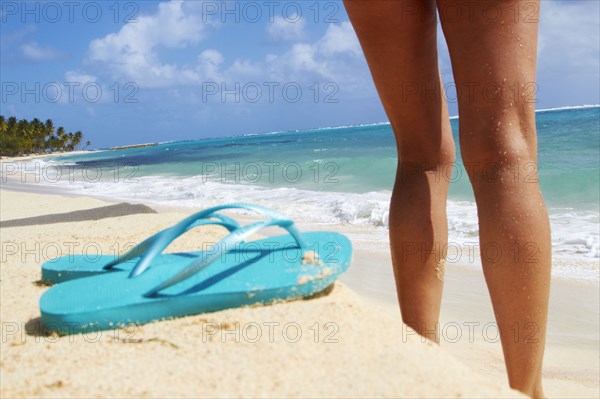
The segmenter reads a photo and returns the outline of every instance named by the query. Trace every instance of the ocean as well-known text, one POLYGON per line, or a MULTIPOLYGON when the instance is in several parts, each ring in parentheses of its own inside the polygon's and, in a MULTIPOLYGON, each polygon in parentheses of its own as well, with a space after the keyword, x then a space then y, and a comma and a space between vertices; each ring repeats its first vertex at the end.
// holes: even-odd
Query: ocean
MULTIPOLYGON (((345 126, 163 143, 153 146, 112 151, 97 151, 79 155, 64 155, 35 161, 43 183, 70 192, 171 206, 196 208, 231 202, 255 203, 278 209, 295 219, 316 224, 346 224, 370 226, 373 240, 387 240, 389 202, 397 164, 396 147, 389 122, 355 126, 345 126)), ((537 111, 536 118, 538 133, 539 179, 551 220, 554 259, 592 260, 600 258, 600 106, 582 106, 537 111)), ((442 177, 451 181, 448 205, 449 241, 461 245, 477 241, 478 233, 476 209, 472 190, 458 151, 456 165, 452 173, 442 177)), ((452 117, 451 124, 458 141, 458 119, 452 117)), ((598 271, 595 267, 587 276, 598 280, 598 271)))

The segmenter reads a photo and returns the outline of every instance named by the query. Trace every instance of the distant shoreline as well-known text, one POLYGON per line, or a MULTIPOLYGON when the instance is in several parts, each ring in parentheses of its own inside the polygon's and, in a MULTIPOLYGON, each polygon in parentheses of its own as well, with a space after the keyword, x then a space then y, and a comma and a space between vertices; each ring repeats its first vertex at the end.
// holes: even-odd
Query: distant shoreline
POLYGON ((77 150, 75 151, 63 152, 59 152, 40 154, 27 154, 12 156, 1 156, 0 159, 5 162, 11 162, 26 161, 34 159, 40 159, 49 157, 62 156, 69 156, 87 154, 98 152, 104 150, 77 150))
POLYGON ((107 149, 109 150, 120 150, 137 148, 148 147, 153 147, 158 145, 158 143, 144 143, 140 144, 137 144, 121 146, 113 147, 107 149))
MULTIPOLYGON (((186 141, 205 140, 230 138, 228 139, 250 137, 254 136, 280 134, 283 133, 295 133, 304 131, 308 132, 318 130, 332 130, 357 127, 363 127, 385 125, 389 125, 389 121, 380 121, 378 122, 367 123, 361 124, 317 127, 302 129, 296 129, 256 133, 247 133, 238 135, 218 137, 205 137, 193 139, 185 139, 172 141, 145 143, 133 144, 103 148, 65 152, 59 152, 43 154, 30 154, 15 156, 0 156, 1 160, 15 159, 30 159, 51 156, 66 156, 86 154, 94 152, 123 150, 147 147, 153 147, 165 144, 171 144, 186 141)), ((555 112, 560 111, 585 109, 596 108, 600 108, 600 104, 583 104, 585 105, 567 106, 550 108, 536 109, 535 113, 555 112)), ((458 115, 448 117, 453 120, 459 119, 458 115)))

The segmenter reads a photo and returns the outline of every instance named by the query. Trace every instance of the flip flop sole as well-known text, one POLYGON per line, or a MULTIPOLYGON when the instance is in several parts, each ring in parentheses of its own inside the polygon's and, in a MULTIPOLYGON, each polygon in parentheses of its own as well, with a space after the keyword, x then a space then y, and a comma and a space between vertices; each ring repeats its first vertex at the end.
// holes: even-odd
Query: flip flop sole
POLYGON ((67 255, 47 261, 42 266, 42 280, 52 283, 59 283, 75 279, 93 276, 100 274, 108 273, 112 271, 122 271, 132 268, 136 262, 126 262, 106 271, 103 267, 117 258, 113 255, 67 255))
POLYGON ((87 278, 68 281, 52 287, 44 293, 40 300, 42 319, 47 329, 62 334, 70 334, 117 328, 124 325, 146 323, 151 321, 184 316, 255 304, 306 297, 324 290, 349 266, 351 259, 351 244, 347 237, 335 232, 309 232, 300 234, 309 251, 318 252, 320 262, 308 263, 290 234, 255 241, 245 242, 221 256, 219 260, 189 278, 150 297, 143 296, 148 291, 183 269, 200 256, 206 256, 211 251, 167 255, 156 259, 154 264, 139 276, 130 279, 127 273, 106 273, 87 278))

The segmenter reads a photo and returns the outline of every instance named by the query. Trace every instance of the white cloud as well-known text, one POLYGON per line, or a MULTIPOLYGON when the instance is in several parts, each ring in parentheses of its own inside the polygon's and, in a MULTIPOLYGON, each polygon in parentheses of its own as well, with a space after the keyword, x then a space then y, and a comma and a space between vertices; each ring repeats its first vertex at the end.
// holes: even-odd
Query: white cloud
POLYGON ((20 47, 22 55, 27 59, 31 61, 37 61, 35 62, 53 60, 57 59, 61 57, 61 53, 58 51, 49 47, 40 47, 36 42, 32 41, 21 45, 20 47))
POLYGON ((309 84, 316 82, 336 82, 347 87, 364 87, 371 84, 367 66, 352 26, 348 21, 337 24, 330 24, 322 37, 312 43, 301 41, 305 36, 305 22, 301 18, 294 22, 295 18, 276 17, 267 27, 267 32, 274 38, 292 42, 288 50, 278 54, 260 55, 256 57, 226 60, 222 52, 214 48, 198 48, 208 33, 206 27, 212 24, 203 20, 201 10, 195 2, 170 1, 161 3, 153 14, 136 17, 138 22, 124 25, 119 31, 94 40, 90 43, 86 60, 89 68, 98 75, 123 82, 134 82, 141 88, 170 88, 196 86, 208 81, 225 83, 251 81, 301 82, 309 84), (192 54, 195 48, 197 56, 186 62, 174 61, 173 54, 192 54), (186 49, 178 53, 176 49, 186 49))
POLYGON ((325 63, 319 62, 316 61, 317 53, 317 46, 306 44, 295 44, 290 51, 286 54, 290 65, 296 70, 310 71, 322 74, 327 74, 327 69, 325 63))
POLYGON ((231 66, 227 70, 228 75, 235 77, 256 77, 260 76, 263 72, 263 67, 258 62, 254 62, 249 60, 235 60, 231 66))
POLYGON ((67 71, 65 74, 65 82, 74 83, 79 83, 80 85, 84 85, 88 83, 91 83, 96 82, 97 78, 95 76, 77 71, 67 71))
POLYGON ((223 76, 219 70, 221 66, 224 62, 224 58, 222 54, 218 51, 213 49, 207 49, 200 54, 198 58, 198 65, 195 72, 199 78, 200 75, 204 80, 208 80, 213 81, 223 80, 223 76))
POLYGON ((329 25, 328 29, 325 35, 317 44, 319 50, 323 53, 331 54, 346 53, 356 57, 357 56, 362 56, 361 48, 352 26, 349 22, 345 21, 338 25, 335 24, 329 25))
POLYGON ((339 24, 331 24, 322 38, 312 44, 302 43, 296 43, 285 53, 281 55, 268 55, 266 59, 271 76, 277 79, 290 79, 296 81, 308 81, 312 79, 327 80, 344 84, 347 87, 354 87, 371 84, 366 63, 356 36, 350 22, 346 21, 339 24))
POLYGON ((568 74, 579 75, 584 72, 597 74, 600 67, 600 41, 599 32, 600 28, 598 16, 600 9, 598 1, 576 1, 570 0, 566 2, 552 1, 542 2, 540 18, 540 29, 538 49, 538 62, 541 70, 548 71, 553 70, 568 74))
POLYGON ((120 31, 92 41, 89 47, 88 62, 106 66, 113 77, 129 79, 144 87, 164 87, 185 82, 190 79, 198 79, 196 72, 189 68, 181 68, 176 65, 164 63, 158 56, 158 49, 184 48, 192 44, 198 43, 204 36, 204 25, 200 15, 189 11, 183 2, 177 0, 158 4, 158 11, 153 15, 140 16, 137 23, 129 23, 123 26, 120 31))
POLYGON ((295 15, 288 18, 284 18, 281 16, 276 16, 272 22, 267 25, 267 32, 271 40, 278 41, 285 41, 300 40, 304 38, 306 34, 305 31, 305 20, 295 15))

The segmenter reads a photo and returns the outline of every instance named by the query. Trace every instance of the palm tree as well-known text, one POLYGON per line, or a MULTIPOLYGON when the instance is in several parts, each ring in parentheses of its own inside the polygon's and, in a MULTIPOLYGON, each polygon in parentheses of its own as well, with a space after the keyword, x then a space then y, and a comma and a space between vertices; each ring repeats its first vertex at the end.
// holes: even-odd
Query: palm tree
POLYGON ((53 122, 51 119, 47 119, 42 128, 45 139, 46 138, 48 139, 44 140, 45 145, 44 152, 46 152, 46 150, 49 146, 51 152, 53 152, 55 147, 56 142, 56 138, 54 135, 54 127, 53 122))
POLYGON ((63 127, 62 126, 57 129, 58 147, 58 148, 61 152, 64 151, 65 141, 66 137, 64 135, 65 131, 63 127))
POLYGON ((55 151, 58 147, 58 141, 57 137, 53 134, 48 138, 46 148, 49 148, 51 153, 55 151))
POLYGON ((67 135, 67 139, 68 145, 67 143, 67 148, 69 151, 73 151, 75 146, 74 147, 73 141, 74 143, 74 137, 72 132, 69 132, 67 135))
MULTIPOLYGON (((6 118, 0 115, 0 154, 12 156, 26 153, 44 153, 48 150, 52 152, 59 150, 62 151, 71 151, 81 144, 83 137, 81 131, 65 134, 65 129, 62 127, 58 127, 55 134, 55 128, 52 120, 48 118, 45 122, 41 122, 37 117, 28 122, 26 119, 19 120, 15 117, 6 118)), ((86 147, 92 144, 88 141, 86 141, 86 147)))
POLYGON ((30 153, 37 150, 37 139, 35 135, 34 129, 34 125, 35 119, 30 123, 23 119, 18 121, 15 126, 15 137, 16 141, 20 143, 19 148, 19 153, 24 152, 30 153))
POLYGON ((6 135, 8 132, 8 126, 7 122, 4 117, 0 115, 0 132, 2 135, 6 135))
POLYGON ((45 131, 47 135, 50 135, 54 133, 54 127, 53 122, 51 119, 47 119, 45 123, 45 131))
POLYGON ((73 141, 73 145, 76 149, 79 146, 83 138, 81 131, 77 131, 74 136, 73 141))

